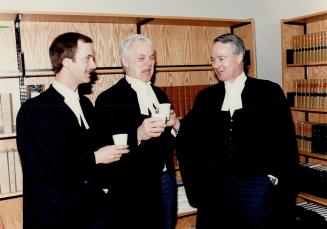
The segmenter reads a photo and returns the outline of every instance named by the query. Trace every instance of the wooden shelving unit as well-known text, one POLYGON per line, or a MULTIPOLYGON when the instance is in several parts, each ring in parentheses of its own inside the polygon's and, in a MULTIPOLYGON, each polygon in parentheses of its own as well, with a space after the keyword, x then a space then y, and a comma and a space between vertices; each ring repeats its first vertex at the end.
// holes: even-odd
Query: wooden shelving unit
POLYGON ((309 201, 320 205, 327 206, 327 199, 318 197, 313 195, 301 192, 298 196, 304 200, 308 200, 309 201))
MULTIPOLYGON (((281 20, 281 29, 282 35, 281 39, 282 43, 282 67, 283 87, 285 94, 291 93, 295 93, 297 89, 294 83, 297 80, 304 80, 304 82, 308 82, 311 80, 327 80, 327 38, 325 36, 327 29, 327 11, 321 12, 291 19, 285 19, 281 20), (297 54, 289 51, 290 50, 297 51, 297 54), (293 53, 294 56, 286 55, 290 53, 293 53), (301 59, 301 63, 297 63, 295 62, 301 59)), ((327 123, 327 109, 323 106, 316 108, 309 108, 305 105, 297 104, 297 106, 291 108, 294 122, 304 121, 304 122, 327 123)), ((303 151, 299 150, 300 161, 327 166, 327 155, 320 154, 307 151, 303 151)), ((327 207, 327 199, 318 197, 313 195, 301 192, 298 199, 307 200, 327 207)), ((316 93, 318 91, 309 91, 313 88, 311 88, 306 91, 297 90, 298 96, 312 96, 312 92, 316 93)), ((326 98, 319 94, 321 100, 326 98)), ((324 93, 324 91, 320 91, 320 93, 324 93)))

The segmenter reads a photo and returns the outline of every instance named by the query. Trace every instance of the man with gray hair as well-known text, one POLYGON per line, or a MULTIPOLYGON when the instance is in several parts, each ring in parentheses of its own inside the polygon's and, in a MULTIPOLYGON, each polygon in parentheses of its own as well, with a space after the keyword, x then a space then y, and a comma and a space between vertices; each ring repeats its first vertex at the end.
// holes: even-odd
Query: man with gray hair
MULTIPOLYGON (((159 104, 169 102, 167 97, 162 90, 151 84, 155 63, 155 55, 152 42, 143 35, 136 34, 128 37, 121 42, 120 55, 122 65, 126 75, 113 86, 99 95, 95 103, 98 138, 103 146, 112 142, 111 135, 121 133, 127 133, 130 153, 123 156, 120 162, 114 163, 110 166, 103 165, 100 171, 102 187, 109 189, 108 198, 108 229, 129 229, 133 228, 152 229, 165 229, 165 217, 169 217, 165 212, 166 204, 175 206, 175 212, 171 212, 171 217, 176 217, 176 183, 174 175, 173 158, 173 147, 174 137, 171 133, 172 129, 178 131, 179 123, 173 110, 171 110, 169 120, 163 120, 155 115, 158 111, 159 104), (164 194, 167 186, 162 186, 162 179, 170 184, 168 193, 172 195, 168 204, 164 194)), ((172 222, 168 228, 174 228, 174 222, 172 222)))
POLYGON ((243 60, 245 52, 244 42, 237 36, 232 34, 224 34, 215 38, 212 46, 211 63, 219 82, 199 92, 195 100, 193 108, 181 121, 181 126, 177 139, 176 151, 187 195, 191 205, 198 208, 197 221, 197 229, 211 229, 226 225, 230 228, 254 229, 265 228, 292 228, 292 210, 295 206, 297 169, 298 164, 296 138, 290 110, 283 92, 279 85, 270 81, 257 79, 246 76, 244 72, 243 60))

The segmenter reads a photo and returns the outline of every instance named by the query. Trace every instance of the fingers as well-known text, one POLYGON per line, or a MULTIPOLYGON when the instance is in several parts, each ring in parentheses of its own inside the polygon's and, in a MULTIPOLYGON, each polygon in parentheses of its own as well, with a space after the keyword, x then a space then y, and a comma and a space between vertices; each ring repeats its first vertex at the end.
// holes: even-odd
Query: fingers
POLYGON ((172 108, 170 111, 170 117, 166 124, 168 127, 174 126, 176 124, 177 120, 176 114, 174 110, 172 108))
POLYGON ((120 155, 128 153, 129 151, 128 145, 111 145, 107 147, 109 148, 108 149, 113 152, 111 153, 114 155, 120 155))
POLYGON ((117 161, 119 161, 123 155, 129 152, 128 145, 108 145, 98 149, 95 153, 96 164, 97 163, 103 163, 105 164, 117 161))
POLYGON ((158 117, 152 117, 144 120, 142 124, 139 128, 140 130, 141 140, 147 140, 153 137, 157 137, 161 135, 161 134, 164 130, 166 126, 165 122, 160 118, 158 117))

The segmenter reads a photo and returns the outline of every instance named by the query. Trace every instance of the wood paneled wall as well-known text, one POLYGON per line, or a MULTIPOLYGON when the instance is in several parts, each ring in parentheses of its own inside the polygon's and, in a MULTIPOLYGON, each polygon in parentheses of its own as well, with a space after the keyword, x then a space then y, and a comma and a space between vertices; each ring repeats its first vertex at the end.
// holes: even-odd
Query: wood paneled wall
POLYGON ((0 61, 1 59, 0 68, 0 77, 3 76, 17 75, 19 73, 18 70, 17 64, 16 49, 15 34, 14 27, 14 22, 10 21, 0 21, 0 53, 0 61))
POLYGON ((59 22, 29 22, 22 22, 22 27, 21 31, 22 39, 22 46, 25 56, 25 62, 27 73, 31 69, 39 69, 43 70, 48 69, 52 69, 48 51, 51 43, 55 37, 64 32, 78 32, 91 37, 95 45, 96 61, 98 67, 115 67, 120 66, 119 55, 119 47, 121 39, 131 34, 136 33, 136 26, 132 24, 124 24, 92 23, 81 23, 59 22))

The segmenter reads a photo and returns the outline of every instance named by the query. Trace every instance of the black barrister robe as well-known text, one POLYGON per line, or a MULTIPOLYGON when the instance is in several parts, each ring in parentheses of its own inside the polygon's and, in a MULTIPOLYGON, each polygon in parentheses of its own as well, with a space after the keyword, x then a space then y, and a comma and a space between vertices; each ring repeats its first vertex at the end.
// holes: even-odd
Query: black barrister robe
POLYGON ((277 84, 264 80, 253 79, 248 77, 241 96, 243 108, 235 111, 232 119, 228 111, 221 111, 225 93, 224 83, 220 82, 201 91, 197 96, 192 111, 183 118, 180 131, 177 137, 177 154, 182 176, 190 203, 198 209, 198 215, 197 222, 199 229, 216 228, 220 225, 225 223, 243 228, 242 222, 238 216, 238 210, 233 203, 237 199, 231 186, 234 181, 229 180, 229 176, 238 181, 250 181, 255 177, 262 177, 268 180, 267 175, 271 174, 279 179, 279 183, 274 189, 274 206, 279 209, 282 217, 282 210, 288 210, 292 206, 296 190, 295 183, 298 163, 296 142, 293 122, 288 105, 282 90, 277 84))
POLYGON ((64 97, 61 95, 51 86, 48 90, 36 97, 28 100, 22 105, 17 118, 17 146, 21 158, 23 173, 23 221, 24 229, 71 229, 90 228, 90 222, 94 220, 91 212, 95 212, 93 204, 95 196, 93 188, 94 186, 92 175, 95 168, 95 161, 93 145, 93 139, 91 134, 93 114, 93 104, 85 97, 81 95, 80 100, 81 106, 86 119, 91 128, 87 130, 79 125, 76 117, 69 107, 64 103, 64 97))
MULTIPOLYGON (((109 192, 107 195, 109 199, 108 207, 109 209, 108 219, 109 223, 108 228, 113 229, 129 229, 133 228, 152 229, 164 229, 161 177, 165 162, 169 172, 173 171, 172 161, 173 154, 172 145, 174 138, 170 132, 171 128, 166 128, 165 132, 159 137, 144 141, 143 140, 139 146, 137 142, 137 129, 142 123, 145 118, 150 116, 141 115, 136 93, 131 87, 124 77, 113 86, 98 96, 95 106, 96 112, 96 129, 97 137, 101 145, 112 144, 112 135, 119 133, 127 133, 130 152, 122 156, 121 160, 112 164, 104 165, 99 169, 100 182, 103 188, 108 188, 109 192)), ((152 86, 159 102, 164 103, 168 102, 168 98, 158 87, 152 86)))

